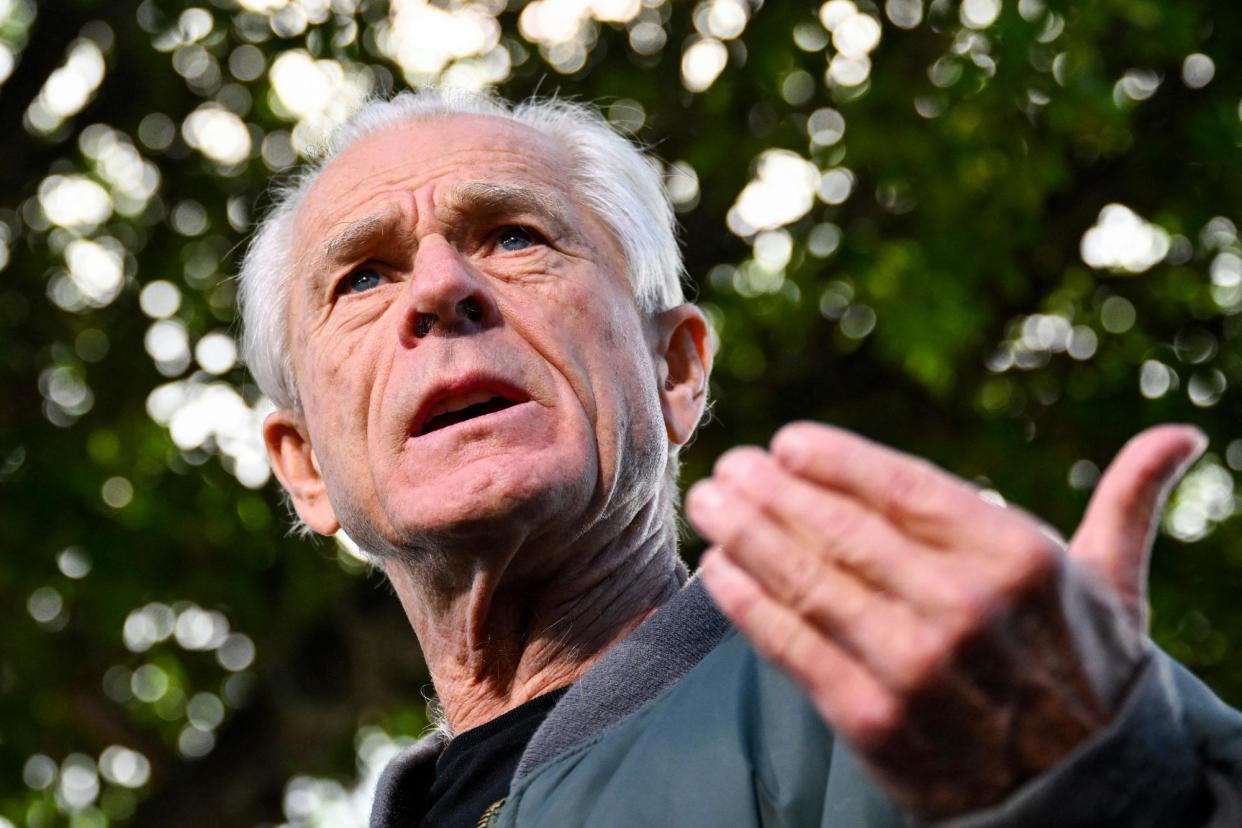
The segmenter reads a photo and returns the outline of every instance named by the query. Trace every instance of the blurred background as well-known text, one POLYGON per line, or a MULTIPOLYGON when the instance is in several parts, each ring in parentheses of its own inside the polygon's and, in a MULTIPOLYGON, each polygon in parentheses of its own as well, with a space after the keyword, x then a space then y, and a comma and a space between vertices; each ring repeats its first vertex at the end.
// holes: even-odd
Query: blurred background
MULTIPOLYGON (((0 0, 0 601, 0 826, 363 826, 380 766, 426 726, 427 673, 395 598, 341 541, 293 538, 257 433, 269 407, 237 361, 234 275, 240 248, 266 202, 265 189, 366 96, 435 82, 588 100, 659 155, 683 227, 689 277, 718 334, 713 417, 685 458, 688 482, 737 442, 761 442, 792 417, 817 417, 924 456, 1071 531, 1101 471, 1130 434, 1158 421, 1191 421, 1211 435, 1210 451, 1175 493, 1157 545, 1153 582, 1154 637, 1234 704, 1242 703, 1242 538, 1235 481, 1242 464, 1242 243, 1242 5, 1204 0, 832 0, 824 4, 751 0, 226 0, 125 2, 0 0)), ((688 536, 683 552, 693 562, 702 544, 688 536)))

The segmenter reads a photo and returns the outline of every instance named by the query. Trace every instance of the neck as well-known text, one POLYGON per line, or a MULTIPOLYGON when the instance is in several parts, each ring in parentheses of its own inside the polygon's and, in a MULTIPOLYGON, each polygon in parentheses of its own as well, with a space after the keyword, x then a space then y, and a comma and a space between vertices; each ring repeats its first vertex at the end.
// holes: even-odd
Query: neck
POLYGON ((686 577, 676 553, 675 531, 656 499, 641 509, 626 526, 602 539, 579 539, 575 546, 547 557, 554 562, 550 569, 518 578, 509 576, 512 560, 549 550, 517 549, 505 556, 471 557, 471 576, 438 579, 409 560, 389 559, 384 566, 421 644, 440 702, 454 732, 461 732, 486 722, 538 696, 575 682, 613 645, 621 640, 674 594, 686 577), (436 583, 455 585, 438 590, 436 583))

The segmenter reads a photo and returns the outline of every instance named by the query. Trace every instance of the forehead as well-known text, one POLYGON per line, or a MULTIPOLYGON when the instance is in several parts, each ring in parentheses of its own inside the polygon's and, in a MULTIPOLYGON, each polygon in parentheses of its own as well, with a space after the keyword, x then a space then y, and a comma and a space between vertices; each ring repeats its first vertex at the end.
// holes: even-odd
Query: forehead
POLYGON ((297 232, 301 237, 326 223, 336 223, 361 210, 374 210, 378 198, 402 197, 431 185, 434 193, 446 189, 453 181, 466 179, 502 183, 517 183, 569 194, 563 180, 568 161, 563 150, 548 137, 528 127, 501 117, 482 115, 448 115, 395 125, 358 140, 327 164, 310 189, 297 215, 297 232))

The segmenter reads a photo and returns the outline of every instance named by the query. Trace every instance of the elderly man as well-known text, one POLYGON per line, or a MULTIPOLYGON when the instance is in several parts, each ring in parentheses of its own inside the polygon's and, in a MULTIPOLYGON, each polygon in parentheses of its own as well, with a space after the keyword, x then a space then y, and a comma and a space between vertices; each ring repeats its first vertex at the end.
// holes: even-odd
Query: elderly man
POLYGON ((1082 525, 1068 547, 1032 517, 982 501, 969 486, 927 465, 831 428, 802 422, 782 428, 769 447, 732 450, 688 496, 687 517, 713 545, 694 579, 677 558, 676 458, 703 414, 712 357, 703 313, 683 301, 673 219, 655 167, 589 109, 547 100, 511 107, 493 98, 426 91, 371 104, 334 136, 322 159, 281 195, 250 246, 240 277, 249 366, 278 407, 263 430, 272 463, 302 522, 325 536, 343 528, 383 568, 403 603, 428 664, 447 723, 391 764, 377 792, 374 826, 896 826, 931 820, 959 826, 1240 825, 1242 722, 1145 638, 1145 565, 1154 523, 1168 488, 1203 448, 1202 436, 1185 426, 1154 429, 1131 442, 1103 479, 1082 525))

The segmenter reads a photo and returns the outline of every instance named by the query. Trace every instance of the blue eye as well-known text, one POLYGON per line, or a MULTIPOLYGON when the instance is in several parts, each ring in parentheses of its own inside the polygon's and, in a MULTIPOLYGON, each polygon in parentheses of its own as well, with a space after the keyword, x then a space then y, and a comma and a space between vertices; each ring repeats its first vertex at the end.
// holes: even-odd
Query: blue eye
POLYGON ((384 280, 384 276, 372 269, 361 269, 347 276, 339 285, 338 292, 342 294, 359 293, 367 291, 379 286, 384 280))
POLYGON ((508 251, 514 252, 526 249, 536 243, 536 234, 525 227, 512 226, 501 229, 498 239, 499 246, 508 251))

